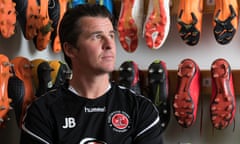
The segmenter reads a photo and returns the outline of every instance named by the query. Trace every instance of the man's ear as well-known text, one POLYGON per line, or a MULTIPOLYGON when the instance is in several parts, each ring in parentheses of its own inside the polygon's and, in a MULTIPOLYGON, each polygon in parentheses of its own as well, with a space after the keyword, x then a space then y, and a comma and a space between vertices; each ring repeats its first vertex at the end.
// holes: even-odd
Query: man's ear
POLYGON ((74 48, 75 49, 72 45, 67 42, 66 41, 63 45, 63 49, 65 53, 68 57, 74 57, 74 54, 77 52, 74 52, 74 48))

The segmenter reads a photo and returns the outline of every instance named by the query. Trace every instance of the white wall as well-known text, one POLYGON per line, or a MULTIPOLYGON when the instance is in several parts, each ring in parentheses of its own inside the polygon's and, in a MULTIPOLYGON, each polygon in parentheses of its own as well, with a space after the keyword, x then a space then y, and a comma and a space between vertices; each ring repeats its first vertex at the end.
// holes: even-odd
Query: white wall
MULTIPOLYGON (((156 59, 164 60, 167 64, 168 69, 176 70, 181 60, 185 58, 191 58, 196 61, 202 70, 210 70, 211 63, 217 58, 221 57, 227 59, 232 67, 232 69, 240 69, 240 44, 239 29, 233 40, 228 45, 221 45, 216 42, 213 35, 211 22, 212 18, 212 14, 205 14, 203 18, 203 29, 200 41, 196 46, 188 46, 181 40, 177 32, 176 23, 176 16, 171 16, 171 26, 169 35, 163 47, 157 50, 152 50, 146 47, 144 40, 140 38, 140 44, 138 49, 133 53, 126 53, 117 41, 118 51, 116 67, 117 70, 123 61, 128 60, 133 60, 138 64, 140 69, 146 70, 152 61, 156 59)), ((181 142, 190 142, 194 144, 216 144, 214 143, 223 144, 239 144, 240 136, 239 105, 237 105, 235 132, 232 131, 233 125, 222 131, 214 130, 214 136, 212 133, 212 128, 209 116, 209 100, 210 96, 204 96, 203 107, 204 113, 202 129, 202 135, 200 135, 200 112, 199 110, 197 122, 191 127, 187 129, 182 128, 177 124, 173 114, 169 125, 164 133, 165 144, 177 144, 181 142)), ((53 54, 50 48, 40 52, 35 49, 31 41, 26 41, 23 37, 19 28, 17 26, 17 32, 11 39, 4 39, 0 38, 0 53, 6 54, 11 59, 17 56, 24 56, 30 59, 43 58, 48 60, 55 59, 62 59, 61 54, 53 54)), ((15 118, 12 110, 9 115, 13 118, 7 123, 7 128, 0 129, 0 139, 2 144, 17 144, 19 140, 19 131, 16 125, 15 118)))

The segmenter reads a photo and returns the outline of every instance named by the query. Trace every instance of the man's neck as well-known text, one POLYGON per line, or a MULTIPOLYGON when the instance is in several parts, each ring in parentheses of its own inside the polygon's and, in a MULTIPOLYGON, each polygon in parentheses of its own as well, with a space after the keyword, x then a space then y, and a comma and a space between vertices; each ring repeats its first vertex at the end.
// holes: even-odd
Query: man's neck
POLYGON ((70 81, 70 85, 76 92, 80 96, 85 97, 90 99, 94 99, 99 97, 103 95, 108 89, 110 85, 109 78, 109 76, 108 75, 104 75, 100 77, 90 77, 92 78, 83 77, 73 76, 73 77, 70 81))

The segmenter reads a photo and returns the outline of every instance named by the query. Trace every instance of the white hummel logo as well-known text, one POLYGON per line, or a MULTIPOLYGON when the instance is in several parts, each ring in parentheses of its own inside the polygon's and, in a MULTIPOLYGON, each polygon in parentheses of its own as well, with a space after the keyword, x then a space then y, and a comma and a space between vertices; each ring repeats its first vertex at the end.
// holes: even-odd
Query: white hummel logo
POLYGON ((76 125, 75 118, 71 117, 66 117, 65 120, 65 125, 64 125, 61 127, 65 129, 68 128, 74 128, 76 125))

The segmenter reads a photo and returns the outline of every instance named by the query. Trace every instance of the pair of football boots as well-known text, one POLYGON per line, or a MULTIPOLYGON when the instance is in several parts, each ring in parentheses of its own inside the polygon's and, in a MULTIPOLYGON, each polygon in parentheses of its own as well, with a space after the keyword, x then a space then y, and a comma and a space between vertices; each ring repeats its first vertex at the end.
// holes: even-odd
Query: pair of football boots
POLYGON ((16 4, 16 10, 18 14, 17 16, 17 20, 19 21, 24 37, 28 40, 33 40, 36 49, 41 51, 47 48, 51 41, 51 45, 53 52, 57 53, 61 51, 60 41, 59 39, 58 32, 59 24, 67 8, 69 0, 48 0, 50 1, 42 0, 13 0, 16 4))
POLYGON ((125 51, 129 52, 133 52, 137 49, 139 41, 139 37, 143 35, 145 39, 147 46, 152 49, 157 49, 161 47, 165 41, 167 37, 169 31, 170 23, 170 13, 169 0, 149 0, 149 4, 146 4, 146 1, 142 0, 122 0, 121 3, 121 8, 119 17, 118 22, 118 29, 119 39, 121 44, 125 51), (148 5, 147 12, 146 16, 145 18, 144 9, 144 5, 148 5), (143 23, 144 19, 146 21, 143 23))
POLYGON ((11 106, 14 108, 16 120, 19 127, 21 128, 24 115, 25 115, 27 107, 38 97, 39 97, 48 91, 63 84, 66 80, 67 68, 65 64, 60 61, 56 60, 47 61, 42 59, 38 59, 30 60, 24 57, 19 56, 14 58, 9 62, 12 64, 10 71, 12 75, 8 81, 8 88, 7 92, 10 99, 11 98, 12 102, 11 106))
MULTIPOLYGON (((229 63, 225 59, 219 58, 214 61, 211 66, 212 90, 210 105, 210 115, 212 124, 214 128, 219 129, 223 129, 227 127, 227 126, 231 124, 235 116, 236 106, 236 101, 234 91, 233 81, 231 69, 229 63)), ((199 66, 191 59, 184 59, 179 65, 178 71, 177 76, 178 74, 178 82, 177 91, 173 99, 173 112, 178 122, 181 126, 186 128, 191 126, 196 121, 200 92, 201 82, 200 84, 201 76, 199 66)))
MULTIPOLYGON (((177 27, 180 36, 185 43, 192 46, 198 44, 199 41, 201 36, 202 30, 203 4, 203 0, 194 0, 196 1, 188 0, 181 0, 179 1, 178 12, 177 27)), ((216 0, 215 3, 213 22, 212 23, 214 36, 217 42, 221 44, 226 44, 230 42, 234 36, 238 28, 238 15, 239 11, 238 6, 238 1, 236 0, 216 0)))
POLYGON ((2 54, 0 56, 0 63, 1 61, 0 67, 1 71, 0 72, 0 85, 1 89, 0 98, 0 127, 4 127, 8 118, 8 114, 9 110, 13 107, 15 111, 17 123, 19 127, 20 126, 27 107, 35 98, 33 91, 32 79, 31 74, 31 64, 29 60, 23 57, 17 57, 11 60, 9 60, 7 56, 6 56, 2 54))
POLYGON ((148 79, 147 81, 148 85, 146 91, 143 90, 145 90, 141 84, 140 79, 143 78, 136 62, 132 61, 126 61, 122 63, 119 69, 119 75, 118 80, 119 84, 131 89, 132 90, 138 94, 142 94, 147 95, 147 96, 153 103, 159 111, 159 114, 161 118, 161 124, 162 130, 163 132, 166 128, 169 122, 170 118, 170 103, 168 95, 168 74, 166 64, 164 61, 159 60, 155 60, 155 61, 151 63, 148 69, 147 74, 148 79))

